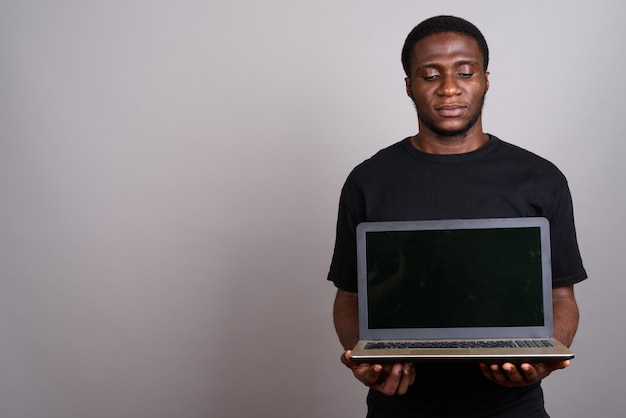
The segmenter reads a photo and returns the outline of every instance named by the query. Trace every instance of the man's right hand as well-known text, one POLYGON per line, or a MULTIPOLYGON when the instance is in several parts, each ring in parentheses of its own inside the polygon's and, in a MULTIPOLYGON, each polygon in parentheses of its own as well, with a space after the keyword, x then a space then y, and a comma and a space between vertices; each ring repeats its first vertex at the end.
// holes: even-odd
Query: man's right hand
POLYGON ((365 385, 386 395, 403 395, 414 382, 416 377, 415 369, 412 363, 380 364, 357 363, 350 360, 349 356, 352 351, 348 350, 341 355, 341 362, 352 370, 355 377, 365 385))

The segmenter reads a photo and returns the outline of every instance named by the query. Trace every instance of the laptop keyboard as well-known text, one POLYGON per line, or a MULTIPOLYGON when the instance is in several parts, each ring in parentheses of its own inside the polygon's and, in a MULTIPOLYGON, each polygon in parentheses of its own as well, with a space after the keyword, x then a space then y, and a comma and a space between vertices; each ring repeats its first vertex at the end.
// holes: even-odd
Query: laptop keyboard
POLYGON ((465 340, 459 341, 405 341, 383 342, 370 342, 365 345, 365 349, 417 349, 424 348, 428 349, 451 348, 525 348, 529 347, 533 348, 537 348, 553 347, 553 344, 548 340, 536 340, 473 340, 469 341, 465 340))

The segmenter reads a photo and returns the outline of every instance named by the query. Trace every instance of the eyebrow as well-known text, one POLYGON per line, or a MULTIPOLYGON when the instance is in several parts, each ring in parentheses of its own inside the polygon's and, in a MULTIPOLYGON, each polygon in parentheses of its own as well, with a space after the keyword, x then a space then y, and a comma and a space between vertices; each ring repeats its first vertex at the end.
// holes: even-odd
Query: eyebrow
MULTIPOLYGON (((458 66, 467 65, 471 65, 475 66, 480 67, 480 63, 478 61, 474 60, 461 60, 454 62, 454 65, 458 67, 458 66)), ((416 71, 418 71, 424 68, 436 68, 434 69, 441 67, 441 65, 434 63, 428 63, 423 65, 422 65, 417 68, 416 71)))

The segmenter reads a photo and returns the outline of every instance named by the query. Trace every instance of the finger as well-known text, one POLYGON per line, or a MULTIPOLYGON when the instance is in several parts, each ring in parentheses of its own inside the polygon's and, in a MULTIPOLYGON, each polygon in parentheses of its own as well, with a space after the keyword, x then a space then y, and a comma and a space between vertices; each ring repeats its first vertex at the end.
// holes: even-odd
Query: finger
POLYGON ((540 370, 538 368, 531 364, 527 363, 524 363, 520 365, 520 369, 523 374, 524 378, 528 381, 533 382, 538 380, 545 376, 541 376, 540 370))
POLYGON ((382 366, 377 364, 375 365, 364 364, 353 370, 356 377, 363 383, 368 386, 372 386, 380 382, 381 378, 381 374, 383 370, 382 366))
POLYGON ((509 363, 505 363, 501 365, 495 364, 487 365, 483 363, 481 366, 484 375, 488 378, 502 385, 509 386, 513 385, 513 379, 517 382, 520 378, 519 373, 515 368, 513 364, 509 363))
POLYGON ((491 377, 492 373, 491 374, 491 370, 489 367, 486 363, 479 363, 479 367, 484 375, 487 377, 491 377))
POLYGON ((514 364, 510 363, 506 363, 502 365, 502 369, 509 381, 515 383, 521 383, 527 380, 536 380, 536 371, 531 367, 524 367, 527 366, 531 366, 528 364, 524 364, 521 366, 526 368, 517 368, 514 364))
POLYGON ((507 375, 506 374, 502 368, 503 365, 497 364, 492 364, 488 366, 492 374, 495 376, 505 377, 507 375))
POLYGON ((401 376, 399 384, 396 393, 402 395, 407 393, 409 387, 414 381, 414 372, 412 376, 411 369, 412 369, 411 364, 402 364, 401 376))
POLYGON ((416 372, 414 364, 410 363, 412 364, 409 364, 409 385, 415 384, 414 383, 416 379, 416 372))
POLYGON ((563 369, 571 365, 569 360, 559 362, 543 364, 541 363, 529 365, 531 367, 535 369, 537 373, 541 378, 545 378, 555 370, 563 369))
POLYGON ((349 358, 349 356, 351 352, 351 350, 347 350, 341 354, 340 361, 345 365, 348 367, 351 367, 351 361, 349 358))
POLYGON ((559 369, 563 369, 567 367, 571 364, 570 360, 561 361, 561 362, 546 364, 542 365, 547 369, 551 371, 557 370, 559 369))
POLYGON ((349 359, 350 353, 351 355, 351 350, 347 350, 342 354, 340 359, 343 364, 350 368, 357 379, 367 386, 371 386, 377 382, 380 378, 381 372, 383 371, 383 367, 380 365, 373 365, 366 363, 360 363, 354 362, 349 359))
POLYGON ((388 377, 382 382, 377 384, 375 388, 376 389, 385 394, 390 396, 396 394, 398 390, 400 383, 402 379, 402 368, 403 368, 401 364, 394 364, 388 377))
POLYGON ((490 369, 492 368, 486 366, 483 368, 481 368, 484 376, 488 379, 496 383, 502 384, 506 384, 505 383, 504 377, 490 369))
POLYGON ((499 371, 499 366, 489 365, 485 363, 480 363, 479 366, 484 376, 488 379, 498 384, 506 386, 510 386, 510 382, 507 380, 505 375, 499 371))
POLYGON ((340 359, 343 364, 347 367, 353 369, 353 370, 361 368, 363 369, 372 366, 368 363, 365 363, 355 362, 350 359, 351 351, 352 350, 347 350, 341 355, 340 359))
POLYGON ((502 384, 509 384, 510 382, 509 374, 511 373, 511 369, 514 369, 513 365, 509 363, 506 363, 501 365, 497 364, 493 364, 489 366, 489 368, 495 381, 502 384))

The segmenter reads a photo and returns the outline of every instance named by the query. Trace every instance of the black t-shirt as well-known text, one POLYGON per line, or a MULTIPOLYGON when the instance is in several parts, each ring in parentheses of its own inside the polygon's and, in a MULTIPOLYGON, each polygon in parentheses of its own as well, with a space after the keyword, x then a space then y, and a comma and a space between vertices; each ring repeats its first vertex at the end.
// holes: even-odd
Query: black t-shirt
MULTIPOLYGON (((451 155, 426 154, 415 149, 408 138, 382 150, 356 167, 349 175, 341 192, 335 248, 328 278, 339 288, 351 292, 357 292, 355 227, 361 222, 373 221, 516 217, 542 216, 550 220, 553 279, 553 287, 575 284, 586 278, 577 243, 570 192, 565 177, 552 163, 525 150, 491 136, 489 142, 481 148, 470 153, 451 155)), ((529 401, 530 409, 543 401, 539 385, 513 390, 502 387, 487 380, 475 364, 453 365, 439 364, 435 366, 422 365, 417 368, 418 378, 407 395, 388 398, 373 391, 367 399, 371 409, 383 404, 409 410, 415 417, 418 410, 432 415, 438 412, 445 416, 446 412, 472 417, 470 412, 519 404, 518 412, 523 409, 522 405, 529 401)))

